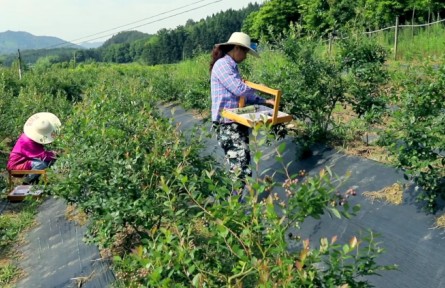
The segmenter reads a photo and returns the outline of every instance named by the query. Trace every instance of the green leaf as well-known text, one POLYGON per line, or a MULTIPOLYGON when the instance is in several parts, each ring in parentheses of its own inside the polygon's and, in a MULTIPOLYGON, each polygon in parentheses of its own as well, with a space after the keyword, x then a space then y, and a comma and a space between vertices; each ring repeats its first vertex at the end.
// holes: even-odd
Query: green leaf
POLYGON ((261 158, 262 154, 262 153, 261 151, 257 151, 254 156, 254 161, 257 165, 258 164, 261 158))
POLYGON ((345 254, 349 253, 350 249, 349 245, 345 244, 344 244, 342 248, 344 254, 345 254))
POLYGON ((282 143, 281 143, 277 149, 277 151, 281 154, 283 154, 285 150, 286 146, 286 143, 284 142, 282 143))
POLYGON ((202 275, 199 273, 195 275, 192 281, 193 286, 196 287, 200 287, 201 285, 201 279, 202 275))
POLYGON ((188 271, 190 274, 194 274, 192 273, 196 270, 196 266, 195 265, 191 265, 192 266, 189 266, 188 271))
POLYGON ((339 211, 335 208, 329 207, 328 209, 330 213, 334 215, 336 217, 340 219, 341 219, 341 215, 339 211))
POLYGON ((218 225, 217 228, 218 226, 218 235, 222 236, 220 237, 226 238, 229 232, 229 231, 226 227, 222 225, 218 225))

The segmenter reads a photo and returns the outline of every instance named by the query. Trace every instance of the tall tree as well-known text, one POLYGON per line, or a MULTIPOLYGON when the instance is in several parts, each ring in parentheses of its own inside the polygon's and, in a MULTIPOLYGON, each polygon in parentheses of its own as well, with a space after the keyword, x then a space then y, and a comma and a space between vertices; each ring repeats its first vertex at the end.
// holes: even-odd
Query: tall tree
POLYGON ((272 0, 265 3, 258 12, 251 13, 246 19, 243 25, 243 30, 256 40, 262 37, 267 41, 276 33, 280 33, 289 29, 289 24, 292 22, 298 22, 301 15, 299 11, 299 0, 272 0))
POLYGON ((346 27, 355 26, 357 7, 357 1, 351 0, 300 0, 300 12, 302 16, 302 24, 307 33, 314 33, 317 35, 323 35, 336 30, 340 30, 346 27))

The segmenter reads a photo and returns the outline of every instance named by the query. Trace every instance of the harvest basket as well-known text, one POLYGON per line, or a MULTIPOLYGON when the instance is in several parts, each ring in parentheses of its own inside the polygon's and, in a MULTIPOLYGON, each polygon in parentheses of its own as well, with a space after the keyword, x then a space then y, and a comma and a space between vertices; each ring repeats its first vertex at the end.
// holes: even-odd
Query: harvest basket
POLYGON ((240 124, 250 127, 265 124, 265 123, 274 125, 289 122, 292 120, 292 116, 278 110, 282 94, 281 90, 273 89, 263 85, 254 83, 249 81, 245 81, 245 84, 254 89, 273 96, 275 104, 273 108, 263 105, 255 105, 245 106, 245 97, 241 97, 239 104, 239 108, 229 109, 225 109, 221 112, 221 116, 234 121, 240 124))

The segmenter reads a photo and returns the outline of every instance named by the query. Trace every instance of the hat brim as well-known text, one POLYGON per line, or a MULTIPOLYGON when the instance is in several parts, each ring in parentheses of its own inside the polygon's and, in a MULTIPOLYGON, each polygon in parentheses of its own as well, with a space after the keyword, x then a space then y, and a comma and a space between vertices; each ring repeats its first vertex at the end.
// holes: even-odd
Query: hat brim
POLYGON ((40 144, 48 144, 54 141, 54 138, 52 134, 46 134, 44 135, 37 132, 32 125, 33 122, 39 119, 44 119, 51 123, 51 124, 56 132, 59 129, 61 125, 59 118, 55 115, 49 112, 40 112, 35 114, 28 118, 28 119, 25 123, 23 130, 25 135, 32 140, 40 144))
POLYGON ((250 47, 249 47, 242 43, 236 42, 224 42, 226 43, 222 43, 216 44, 216 46, 227 45, 235 45, 250 49, 249 50, 248 53, 256 57, 260 57, 257 51, 256 51, 250 47))
POLYGON ((47 144, 51 143, 56 139, 50 135, 43 135, 38 133, 31 129, 26 129, 25 127, 24 132, 24 134, 29 138, 34 141, 40 144, 47 144))

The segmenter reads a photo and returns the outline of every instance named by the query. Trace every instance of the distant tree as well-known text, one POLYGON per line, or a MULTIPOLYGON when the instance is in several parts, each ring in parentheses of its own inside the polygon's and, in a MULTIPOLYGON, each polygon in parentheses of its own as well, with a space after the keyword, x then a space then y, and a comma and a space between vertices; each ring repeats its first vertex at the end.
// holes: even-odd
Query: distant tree
POLYGON ((406 11, 408 15, 406 20, 417 21, 421 23, 425 23, 429 20, 440 18, 443 18, 445 13, 445 1, 441 0, 408 0, 407 7, 406 11), (408 17, 411 16, 411 19, 408 17))
POLYGON ((160 49, 159 41, 159 37, 157 34, 156 36, 151 38, 144 44, 142 53, 141 58, 142 62, 149 65, 155 65, 158 58, 158 54, 160 49))
POLYGON ((365 18, 363 22, 368 24, 367 26, 374 29, 394 25, 395 17, 398 16, 400 23, 409 23, 413 21, 421 23, 425 23, 434 19, 439 15, 445 13, 445 2, 442 0, 360 0, 363 1, 363 7, 366 7, 365 12, 365 18))
MULTIPOLYGON (((54 48, 52 49, 47 49, 25 50, 21 50, 22 62, 27 65, 37 63, 38 59, 49 56, 55 56, 52 61, 57 58, 59 62, 63 62, 72 60, 75 51, 80 51, 79 49, 73 48, 54 48)), ((11 54, 7 55, 3 55, 3 65, 7 66, 11 66, 14 61, 16 60, 17 56, 16 54, 11 54)))
POLYGON ((123 43, 125 44, 117 45, 116 46, 115 53, 114 58, 115 56, 115 61, 113 62, 120 63, 127 63, 132 62, 132 59, 129 52, 130 44, 128 43, 123 43))
POLYGON ((60 61, 58 56, 50 55, 52 56, 47 56, 39 58, 34 65, 34 69, 37 70, 46 70, 50 68, 53 64, 60 62, 60 61))
POLYGON ((356 13, 359 6, 356 0, 300 0, 300 12, 302 16, 302 25, 306 33, 313 33, 317 35, 325 35, 330 32, 351 26, 356 26, 356 13))
POLYGON ((185 27, 189 27, 194 25, 195 23, 195 21, 191 19, 188 19, 186 22, 185 27))
POLYGON ((142 58, 141 57, 143 51, 143 48, 146 42, 146 40, 144 39, 140 39, 130 43, 129 53, 132 60, 134 61, 138 61, 142 58))
POLYGON ((405 14, 404 11, 408 6, 405 0, 366 0, 364 4, 366 8, 365 21, 363 22, 368 23, 369 28, 375 29, 388 26, 394 24, 395 18, 397 16, 402 16, 405 14))
POLYGON ((299 4, 300 0, 272 0, 267 2, 261 7, 259 11, 251 13, 246 19, 243 25, 243 30, 256 40, 262 37, 266 40, 269 40, 272 35, 269 33, 280 33, 289 29, 289 24, 292 22, 298 22, 300 19, 299 4))

